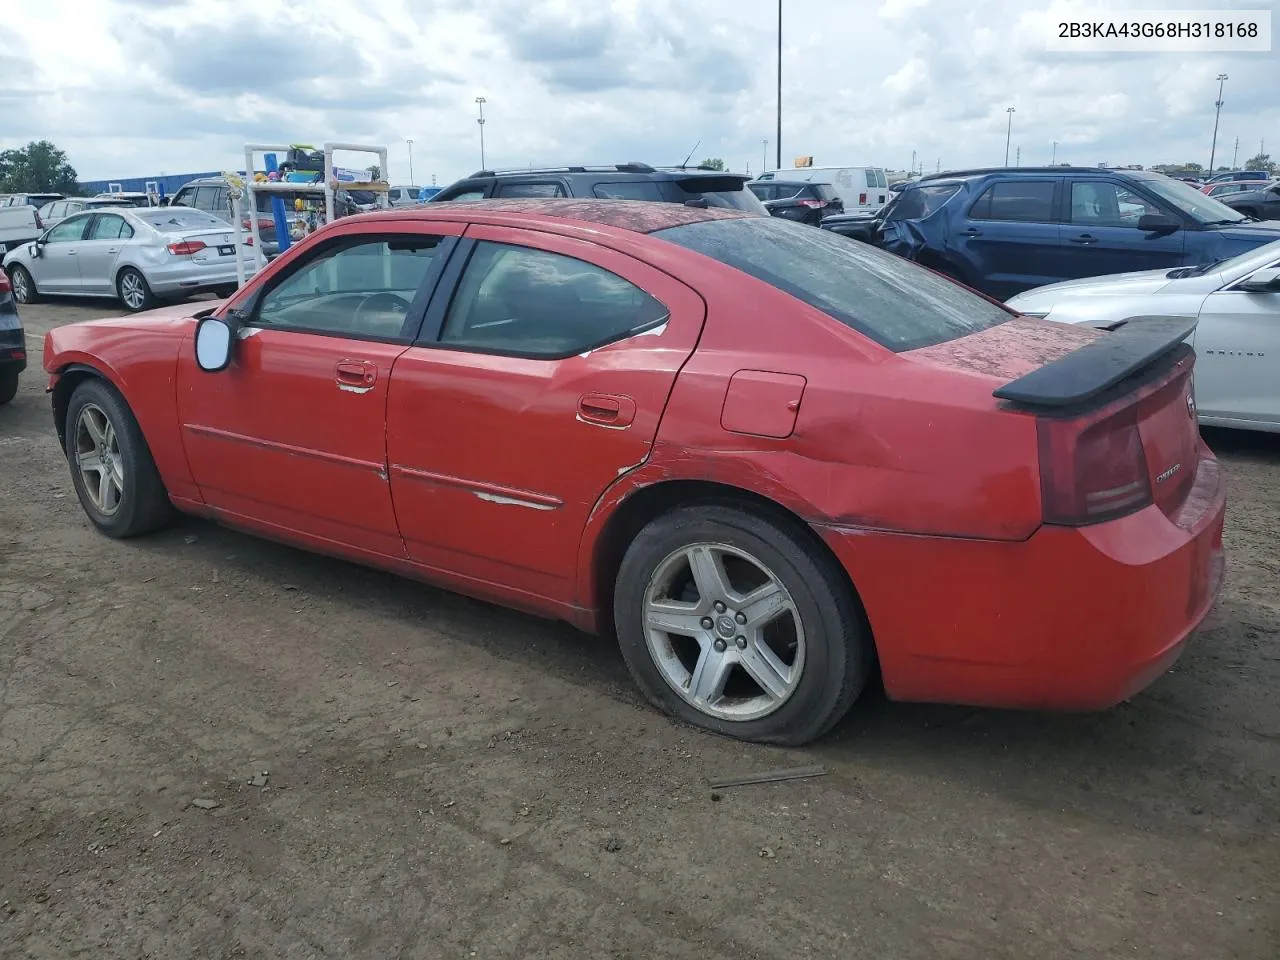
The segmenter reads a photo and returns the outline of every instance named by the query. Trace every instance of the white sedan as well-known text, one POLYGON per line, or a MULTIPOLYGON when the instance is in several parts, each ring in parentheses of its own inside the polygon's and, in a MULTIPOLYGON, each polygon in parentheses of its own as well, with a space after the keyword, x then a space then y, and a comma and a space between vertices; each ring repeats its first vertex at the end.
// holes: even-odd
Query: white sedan
POLYGON ((1007 300, 1007 306, 1023 314, 1066 323, 1113 329, 1133 318, 1155 315, 1197 317, 1199 323, 1189 339, 1197 354, 1194 379, 1199 419, 1202 425, 1280 432, 1280 240, 1225 261, 1197 266, 1109 275, 1052 284, 1026 291, 1007 300))

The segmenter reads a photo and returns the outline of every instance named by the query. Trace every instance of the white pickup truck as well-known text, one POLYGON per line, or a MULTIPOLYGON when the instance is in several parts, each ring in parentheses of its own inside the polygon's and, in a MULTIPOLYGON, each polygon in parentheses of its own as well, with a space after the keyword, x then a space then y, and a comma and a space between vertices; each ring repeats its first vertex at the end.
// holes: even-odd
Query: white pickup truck
POLYGON ((53 200, 63 199, 62 194, 17 194, 0 197, 0 252, 6 252, 34 239, 44 232, 44 226, 37 213, 40 206, 53 200))

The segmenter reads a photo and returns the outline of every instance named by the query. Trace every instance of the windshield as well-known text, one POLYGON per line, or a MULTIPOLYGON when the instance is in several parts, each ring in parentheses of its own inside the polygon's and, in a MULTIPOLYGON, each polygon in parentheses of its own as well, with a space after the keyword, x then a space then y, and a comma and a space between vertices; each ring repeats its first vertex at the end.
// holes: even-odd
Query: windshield
POLYGON ((1141 185, 1194 219, 1201 224, 1222 223, 1236 223, 1246 221, 1246 217, 1213 197, 1208 196, 1184 182, 1167 178, 1138 181, 1141 185))
POLYGON ((715 259, 767 283, 820 310, 893 351, 909 350, 951 340, 992 327, 1011 318, 1014 313, 923 267, 869 245, 852 241, 831 232, 776 218, 745 218, 699 222, 656 231, 654 235, 715 259))
POLYGON ((227 230, 226 222, 206 212, 197 209, 178 206, 137 211, 134 216, 149 226, 163 233, 176 233, 205 228, 227 230))
POLYGON ((755 194, 744 186, 745 180, 735 177, 698 176, 675 181, 679 196, 685 199, 705 199, 708 206, 733 209, 762 214, 768 213, 755 194))

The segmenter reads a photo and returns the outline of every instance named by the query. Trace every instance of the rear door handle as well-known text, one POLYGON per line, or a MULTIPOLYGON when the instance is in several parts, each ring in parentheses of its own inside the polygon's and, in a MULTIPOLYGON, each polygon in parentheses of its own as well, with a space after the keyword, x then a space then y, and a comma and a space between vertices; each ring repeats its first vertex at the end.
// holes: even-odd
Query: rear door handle
POLYGON ((108 248, 107 253, 110 254, 118 254, 121 249, 117 247, 115 248, 108 248))
POLYGON ((1087 234, 1081 234, 1080 236, 1069 238, 1070 242, 1080 244, 1089 244, 1096 243, 1097 239, 1091 235, 1087 234))
POLYGON ((588 423, 611 427, 627 427, 634 421, 636 409, 635 402, 630 397, 590 393, 580 397, 577 410, 578 419, 588 423))
POLYGON ((335 371, 336 383, 340 389, 351 392, 364 393, 371 389, 377 381, 377 367, 373 362, 365 360, 343 359, 336 364, 335 371))
POLYGON ((976 228, 969 228, 961 232, 961 236, 972 237, 977 237, 982 235, 982 231, 976 228))

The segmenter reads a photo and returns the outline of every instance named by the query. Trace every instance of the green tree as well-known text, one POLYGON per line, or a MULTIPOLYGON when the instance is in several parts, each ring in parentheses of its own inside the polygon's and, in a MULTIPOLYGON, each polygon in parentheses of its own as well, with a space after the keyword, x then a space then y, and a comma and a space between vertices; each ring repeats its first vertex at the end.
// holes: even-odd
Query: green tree
POLYGON ((48 140, 29 142, 26 147, 0 151, 0 191, 15 193, 20 192, 57 192, 73 196, 79 192, 76 172, 68 160, 66 154, 48 140))
POLYGON ((701 161, 700 167, 712 169, 718 171, 722 171, 726 170, 726 166, 724 162, 721 158, 709 158, 701 161))
POLYGON ((1276 168, 1276 164, 1271 158, 1269 154, 1264 153, 1260 153, 1245 161, 1242 169, 1251 170, 1264 170, 1270 173, 1274 173, 1276 168))

